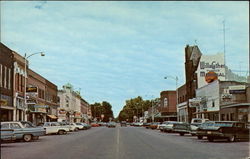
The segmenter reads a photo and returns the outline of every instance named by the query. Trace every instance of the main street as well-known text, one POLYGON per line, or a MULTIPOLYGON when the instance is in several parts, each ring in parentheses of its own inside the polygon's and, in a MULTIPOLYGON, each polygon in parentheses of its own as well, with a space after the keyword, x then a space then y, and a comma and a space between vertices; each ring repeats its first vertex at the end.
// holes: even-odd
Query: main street
POLYGON ((206 139, 198 140, 190 135, 180 136, 178 134, 162 133, 157 130, 151 130, 139 127, 122 127, 118 126, 115 128, 99 127, 84 131, 73 132, 66 135, 57 135, 43 136, 37 141, 27 143, 23 142, 5 143, 1 145, 1 158, 4 159, 246 159, 249 155, 249 142, 240 142, 230 143, 223 141, 208 142, 206 139))

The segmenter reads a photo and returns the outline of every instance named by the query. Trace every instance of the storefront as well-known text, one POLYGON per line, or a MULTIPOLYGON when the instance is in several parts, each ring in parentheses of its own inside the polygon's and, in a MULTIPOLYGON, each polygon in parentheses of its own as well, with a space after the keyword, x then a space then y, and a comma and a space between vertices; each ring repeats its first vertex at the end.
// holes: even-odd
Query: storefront
POLYGON ((221 106, 220 115, 221 120, 224 121, 237 121, 250 122, 250 103, 237 103, 239 104, 235 104, 225 105, 221 106))
POLYGON ((14 107, 12 105, 12 98, 9 96, 4 95, 0 95, 0 107, 1 121, 13 121, 13 117, 14 107))

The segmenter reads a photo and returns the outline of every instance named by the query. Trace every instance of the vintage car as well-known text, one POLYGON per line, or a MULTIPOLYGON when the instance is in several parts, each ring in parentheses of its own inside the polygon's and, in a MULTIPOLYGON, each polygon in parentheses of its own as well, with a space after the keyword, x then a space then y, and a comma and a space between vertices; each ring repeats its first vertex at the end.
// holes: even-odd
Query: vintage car
POLYGON ((173 125, 177 123, 181 123, 180 122, 174 121, 169 121, 166 125, 162 130, 164 132, 173 132, 173 125))
POLYGON ((70 131, 77 131, 76 126, 70 123, 66 122, 58 122, 60 125, 65 127, 69 128, 70 131))
POLYGON ((153 122, 152 124, 151 122, 150 128, 153 129, 157 129, 158 125, 162 124, 159 122, 153 122))
POLYGON ((69 126, 63 126, 61 125, 57 122, 44 122, 46 123, 41 123, 38 125, 46 130, 46 135, 49 134, 57 134, 61 135, 65 134, 71 130, 67 127, 69 126))
POLYGON ((126 121, 121 121, 120 126, 121 124, 121 127, 125 126, 126 128, 127 124, 126 121))
POLYGON ((43 136, 45 135, 45 131, 44 129, 39 127, 35 127, 31 122, 25 121, 10 121, 8 122, 1 122, 1 127, 2 129, 5 128, 13 129, 16 137, 16 139, 21 139, 27 142, 31 141, 32 139, 36 140, 40 137, 38 136, 43 136))
POLYGON ((176 133, 179 133, 181 137, 182 136, 185 134, 191 133, 190 132, 190 124, 188 123, 174 123, 173 126, 173 130, 172 131, 176 133))
POLYGON ((236 141, 238 139, 248 139, 249 141, 249 128, 248 128, 246 123, 242 122, 234 121, 213 121, 215 122, 209 121, 211 122, 206 122, 201 125, 197 130, 197 135, 198 139, 202 139, 205 135, 207 137, 208 141, 212 142, 215 139, 226 139, 230 142, 236 141))
POLYGON ((109 122, 107 125, 107 127, 111 128, 115 128, 116 127, 116 123, 114 122, 109 122))
POLYGON ((1 141, 11 141, 16 140, 16 137, 14 133, 14 129, 4 128, 2 128, 0 129, 1 133, 0 131, 1 137, 1 141))

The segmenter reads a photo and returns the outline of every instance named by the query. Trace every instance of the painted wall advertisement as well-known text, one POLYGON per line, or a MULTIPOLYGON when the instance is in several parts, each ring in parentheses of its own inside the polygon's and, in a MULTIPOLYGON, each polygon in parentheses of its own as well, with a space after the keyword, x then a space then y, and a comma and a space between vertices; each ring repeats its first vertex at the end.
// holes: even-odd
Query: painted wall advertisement
POLYGON ((214 74, 217 75, 217 78, 222 81, 226 80, 225 79, 225 68, 224 53, 217 53, 219 54, 211 55, 202 55, 198 66, 197 71, 198 88, 200 88, 205 85, 207 85, 209 81, 212 82, 212 80, 207 76, 213 75, 214 77, 214 74))

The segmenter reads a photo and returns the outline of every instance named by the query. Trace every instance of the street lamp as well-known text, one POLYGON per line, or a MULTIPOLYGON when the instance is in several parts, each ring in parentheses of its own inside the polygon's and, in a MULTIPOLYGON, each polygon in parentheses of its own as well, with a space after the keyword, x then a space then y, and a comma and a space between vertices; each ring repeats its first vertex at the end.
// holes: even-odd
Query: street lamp
MULTIPOLYGON (((28 55, 25 53, 24 57, 25 61, 25 72, 24 87, 24 99, 25 111, 27 111, 27 102, 26 91, 26 87, 27 83, 26 76, 28 79, 27 70, 27 65, 26 67, 27 63, 28 58, 29 58, 34 55, 39 54, 42 56, 44 56, 46 55, 42 52, 38 52, 28 55)), ((27 116, 25 112, 25 119, 27 122, 27 116)))
MULTIPOLYGON (((178 106, 178 77, 177 76, 173 77, 175 76, 167 76, 165 77, 164 78, 164 79, 168 79, 169 78, 175 80, 176 84, 176 109, 178 106)), ((177 114, 177 116, 179 122, 179 117, 177 114)), ((178 115, 178 112, 177 113, 178 115)))

